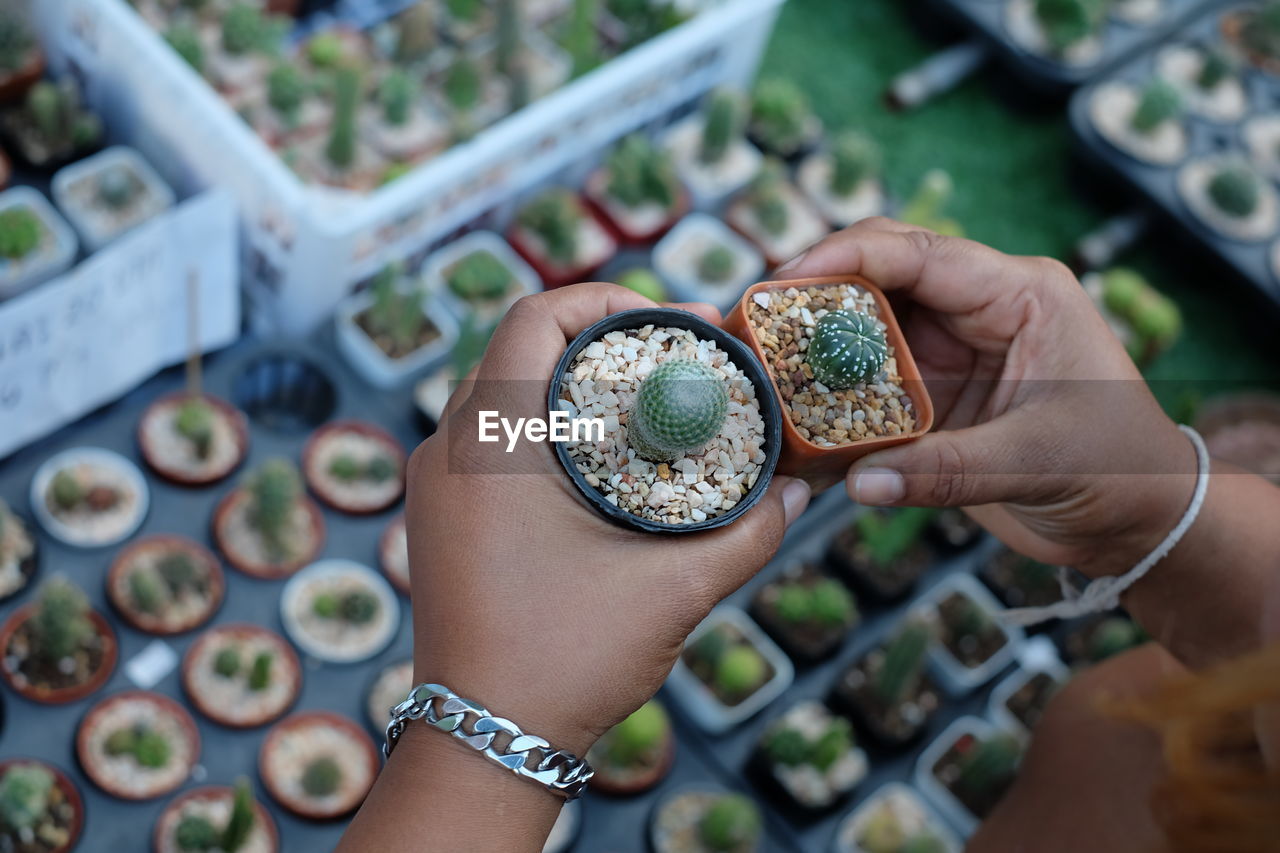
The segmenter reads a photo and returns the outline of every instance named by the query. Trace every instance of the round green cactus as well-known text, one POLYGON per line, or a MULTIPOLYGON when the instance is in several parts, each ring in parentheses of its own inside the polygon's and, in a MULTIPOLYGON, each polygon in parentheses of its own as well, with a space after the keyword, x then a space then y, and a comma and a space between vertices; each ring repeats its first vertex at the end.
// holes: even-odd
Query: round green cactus
POLYGON ((806 357, 817 381, 834 390, 848 389, 874 378, 883 368, 888 355, 888 347, 884 333, 876 319, 865 313, 840 309, 827 313, 818 321, 806 357))
POLYGON ((336 68, 343 62, 345 50, 342 38, 335 32, 321 32, 311 38, 306 47, 306 53, 308 61, 317 68, 328 69, 336 68))
POLYGON ((104 170, 98 178, 96 189, 97 198, 107 208, 118 211, 128 207, 139 194, 140 186, 135 180, 131 172, 126 167, 117 165, 104 170))
POLYGON ((722 284, 728 281, 733 275, 736 265, 736 260, 732 251, 724 245, 716 245, 705 252, 698 261, 698 276, 704 282, 712 284, 722 284))
POLYGON ((803 733, 785 724, 769 735, 764 744, 766 753, 770 761, 783 766, 794 767, 805 763, 809 754, 810 748, 809 742, 803 733))
POLYGON ((736 696, 750 693, 764 683, 768 676, 767 664, 759 652, 751 645, 736 645, 726 650, 717 662, 714 677, 717 688, 726 695, 736 696))
POLYGON ((742 795, 730 794, 718 799, 705 813, 699 825, 699 833, 704 845, 715 851, 728 851, 749 847, 754 844, 761 830, 761 819, 759 811, 750 799, 742 795))
POLYGON ((175 432, 192 444, 198 458, 207 459, 212 449, 214 434, 214 411, 211 405, 199 397, 193 396, 184 401, 178 410, 174 423, 175 432))
POLYGON ((480 250, 467 255, 448 271, 446 277, 449 288, 459 298, 472 302, 501 299, 507 293, 514 283, 514 275, 495 255, 488 251, 480 250))
POLYGON ((272 68, 268 76, 268 101, 270 105, 287 125, 291 127, 296 124, 302 106, 308 93, 308 85, 302 71, 297 65, 281 62, 272 68))
POLYGON ((843 717, 833 717, 823 735, 810 747, 808 762, 819 770, 825 772, 854 747, 854 739, 851 723, 843 717))
POLYGON ((173 50, 193 69, 198 73, 203 72, 205 61, 205 52, 197 28, 185 22, 179 22, 170 26, 163 37, 173 50))
POLYGON ((792 81, 778 78, 771 78, 760 81, 752 96, 751 124, 754 136, 771 152, 784 156, 790 156, 804 145, 810 133, 811 117, 809 101, 803 91, 792 81))
POLYGON ((240 671, 241 663, 239 651, 234 647, 229 646, 217 651, 213 661, 213 669, 219 675, 226 678, 234 677, 240 671))
POLYGON ((607 755, 613 763, 624 766, 634 765, 661 745, 670 729, 670 723, 665 711, 657 702, 651 700, 634 712, 611 730, 608 740, 607 755))
POLYGON ((688 359, 676 359, 662 363, 641 383, 636 402, 627 425, 628 442, 640 457, 653 462, 670 462, 700 450, 716 437, 724 425, 728 402, 726 380, 710 366, 688 359))
POLYGON ((997 734, 976 744, 961 760, 957 787, 974 795, 1000 790, 1012 780, 1022 753, 1021 743, 1011 734, 997 734))
POLYGON ((315 797, 323 797, 332 794, 337 790, 342 778, 342 770, 338 763, 331 756, 325 756, 314 759, 306 766, 302 775, 301 784, 304 791, 309 795, 315 797))
POLYGON ((834 579, 829 578, 818 582, 810 591, 813 621, 827 627, 837 627, 849 623, 857 613, 854 597, 843 584, 834 579))
POLYGON ((344 621, 357 625, 368 624, 376 617, 380 608, 379 601, 372 593, 362 590, 350 591, 342 597, 339 608, 339 614, 344 621))
POLYGON ((32 828, 48 811, 50 795, 56 783, 54 775, 45 767, 35 764, 18 764, 8 768, 0 779, 0 824, 22 831, 32 828))
POLYGON ((1240 219, 1246 218, 1256 211, 1261 200, 1262 189, 1260 180, 1251 168, 1242 164, 1226 165, 1215 172, 1208 183, 1207 190, 1209 198, 1216 208, 1229 216, 1240 219))
POLYGON ((661 280, 650 269, 638 268, 623 273, 618 279, 616 283, 621 286, 638 293, 656 302, 668 301, 666 289, 661 280))
POLYGON ((229 7, 222 17, 222 46, 226 53, 235 56, 243 55, 262 47, 268 30, 267 23, 261 10, 248 3, 238 2, 229 7))
POLYGON ((175 832, 175 840, 179 849, 183 851, 206 851, 218 848, 221 840, 218 831, 210 821, 201 815, 188 815, 179 822, 175 832))
POLYGON ((39 246, 44 234, 45 230, 39 218, 31 209, 24 207, 12 207, 0 212, 0 257, 16 260, 27 256, 39 246))
POLYGON ((1140 134, 1148 134, 1164 123, 1175 119, 1182 113, 1182 98, 1179 92, 1173 85, 1162 79, 1156 77, 1143 89, 1140 100, 1130 120, 1131 127, 1140 134))
POLYGON ((1196 84, 1201 90, 1210 91, 1216 88, 1233 73, 1234 69, 1231 61, 1223 51, 1216 49, 1209 49, 1204 53, 1200 70, 1196 79, 1196 84))
POLYGON ((832 150, 832 166, 831 191, 841 197, 849 197, 867 180, 879 174, 881 167, 881 152, 875 141, 866 135, 855 131, 846 133, 837 139, 832 150))
POLYGON ((813 597, 808 589, 800 584, 796 583, 787 585, 779 589, 776 602, 777 615, 785 622, 791 624, 807 623, 813 614, 813 597))
POLYGON ((664 150, 656 146, 643 135, 637 133, 624 138, 610 154, 606 166, 608 196, 627 208, 633 209, 646 204, 654 204, 669 210, 677 203, 680 185, 670 158, 664 150))
POLYGON ((554 262, 565 265, 572 264, 578 256, 580 226, 586 215, 577 197, 568 189, 554 188, 542 192, 523 207, 518 216, 519 224, 540 238, 545 245, 547 255, 554 262))

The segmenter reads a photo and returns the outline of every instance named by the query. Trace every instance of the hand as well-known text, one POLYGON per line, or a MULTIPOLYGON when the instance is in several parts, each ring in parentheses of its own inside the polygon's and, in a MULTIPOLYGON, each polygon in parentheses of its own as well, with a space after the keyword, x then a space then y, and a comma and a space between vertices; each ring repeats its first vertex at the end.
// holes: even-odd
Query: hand
POLYGON ((918 441, 864 457, 848 472, 847 487, 853 500, 870 505, 961 506, 1014 549, 1047 563, 1073 566, 1091 575, 1124 572, 1161 541, 1185 510, 1193 489, 1196 456, 1189 442, 1161 410, 1130 359, 1067 267, 1050 259, 1009 256, 971 241, 941 236, 886 219, 872 219, 831 236, 779 271, 778 279, 861 273, 889 294, 909 346, 926 381, 936 410, 935 431, 918 441))
MULTIPOLYGON (((759 570, 775 552, 785 529, 806 507, 810 491, 802 482, 776 477, 761 502, 734 523, 717 531, 669 536, 630 532, 599 517, 577 494, 548 443, 519 442, 510 455, 505 445, 477 442, 478 410, 498 411, 503 418, 546 417, 546 393, 554 368, 568 343, 583 329, 613 312, 654 306, 654 302, 614 285, 585 284, 527 297, 516 304, 498 328, 474 379, 454 393, 439 432, 415 450, 409 466, 407 509, 414 613, 415 679, 440 683, 560 747, 582 754, 596 738, 650 698, 666 678, 686 637, 711 608, 759 570)), ((708 305, 679 306, 719 323, 719 314, 708 305)))

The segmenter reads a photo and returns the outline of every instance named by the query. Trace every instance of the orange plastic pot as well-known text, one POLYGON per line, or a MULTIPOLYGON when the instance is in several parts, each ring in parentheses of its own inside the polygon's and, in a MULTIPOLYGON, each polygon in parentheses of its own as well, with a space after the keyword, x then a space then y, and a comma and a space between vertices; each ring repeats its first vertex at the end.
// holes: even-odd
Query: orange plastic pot
POLYGON ((852 463, 868 454, 917 439, 932 429, 934 414, 932 402, 900 327, 883 292, 870 281, 856 274, 759 283, 750 287, 724 321, 724 329, 747 344, 766 368, 784 413, 782 424, 783 448, 777 472, 793 476, 810 477, 843 473, 852 463), (856 284, 869 292, 875 299, 879 319, 886 324, 886 340, 894 351, 899 373, 903 378, 901 385, 911 399, 916 415, 916 430, 895 436, 870 437, 853 443, 832 447, 818 446, 801 435, 790 420, 788 406, 777 387, 775 372, 749 323, 748 310, 756 293, 793 288, 799 289, 849 283, 856 284))

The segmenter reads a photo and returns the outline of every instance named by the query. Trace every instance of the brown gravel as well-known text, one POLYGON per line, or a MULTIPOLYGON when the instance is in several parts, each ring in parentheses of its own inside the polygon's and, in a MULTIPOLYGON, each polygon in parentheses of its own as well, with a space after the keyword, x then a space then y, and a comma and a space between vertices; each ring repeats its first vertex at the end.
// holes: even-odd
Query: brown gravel
POLYGON ((876 303, 870 293, 852 283, 760 292, 753 295, 749 310, 749 323, 766 356, 766 366, 785 400, 789 418, 801 436, 822 448, 851 444, 868 438, 890 436, 912 432, 916 427, 914 404, 902 387, 893 346, 889 347, 885 368, 875 382, 859 384, 851 389, 835 392, 815 380, 810 366, 804 361, 817 321, 831 310, 845 308, 877 316, 876 303))

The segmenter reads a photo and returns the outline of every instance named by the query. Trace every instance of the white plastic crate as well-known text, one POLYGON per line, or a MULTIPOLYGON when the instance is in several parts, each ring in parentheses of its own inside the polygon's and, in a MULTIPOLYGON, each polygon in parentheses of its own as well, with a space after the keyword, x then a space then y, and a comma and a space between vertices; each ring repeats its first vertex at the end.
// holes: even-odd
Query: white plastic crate
POLYGON ((167 44, 121 0, 42 0, 36 12, 55 70, 69 70, 86 83, 88 101, 104 114, 114 134, 140 149, 181 192, 216 184, 230 189, 240 206, 244 231, 246 284, 256 312, 255 325, 296 333, 306 331, 324 319, 351 288, 389 262, 417 255, 480 217, 500 218, 509 211, 503 205, 562 171, 590 164, 605 146, 629 132, 662 119, 717 85, 748 86, 783 0, 709 0, 692 20, 634 49, 367 196, 304 184, 167 44))

